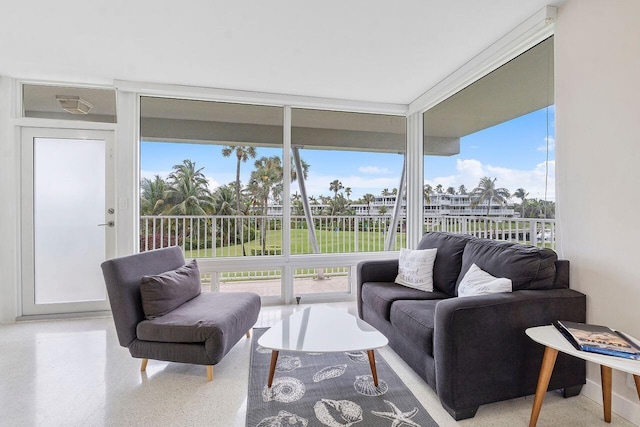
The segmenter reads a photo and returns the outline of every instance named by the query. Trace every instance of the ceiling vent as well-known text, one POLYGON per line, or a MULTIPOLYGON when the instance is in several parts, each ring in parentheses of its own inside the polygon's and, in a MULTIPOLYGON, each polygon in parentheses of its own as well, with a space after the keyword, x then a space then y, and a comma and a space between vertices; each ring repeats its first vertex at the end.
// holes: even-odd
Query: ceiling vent
POLYGON ((56 95, 56 98, 64 110, 72 114, 88 114, 92 107, 93 109, 93 104, 78 96, 60 95, 56 95))

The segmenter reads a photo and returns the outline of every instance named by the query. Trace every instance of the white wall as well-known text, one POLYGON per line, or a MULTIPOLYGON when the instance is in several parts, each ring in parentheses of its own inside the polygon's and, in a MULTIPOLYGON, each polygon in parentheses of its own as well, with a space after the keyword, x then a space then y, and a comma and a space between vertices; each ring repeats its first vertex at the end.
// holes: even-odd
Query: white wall
MULTIPOLYGON (((571 287, 587 294, 587 322, 605 324, 640 338, 640 172, 640 2, 636 0, 570 0, 559 9, 555 35, 556 167, 557 210, 561 245, 559 251, 561 256, 571 261, 571 287)), ((640 408, 636 391, 626 386, 626 375, 614 372, 613 383, 613 411, 640 425, 640 408)), ((598 367, 588 365, 588 385, 582 392, 600 402, 600 377, 598 367)))
POLYGON ((0 183, 2 183, 2 194, 0 198, 0 323, 13 322, 17 316, 18 268, 18 231, 20 223, 18 217, 19 189, 18 166, 18 148, 14 135, 14 128, 11 122, 12 114, 12 102, 15 96, 13 80, 6 77, 0 76, 0 183))

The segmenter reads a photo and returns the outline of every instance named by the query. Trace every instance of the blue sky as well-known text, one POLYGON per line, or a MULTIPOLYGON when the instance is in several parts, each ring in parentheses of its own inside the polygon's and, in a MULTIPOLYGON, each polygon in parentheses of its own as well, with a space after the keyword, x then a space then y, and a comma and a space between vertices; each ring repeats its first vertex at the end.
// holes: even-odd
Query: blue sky
MULTIPOLYGON (((435 186, 441 183, 444 187, 465 185, 469 190, 474 188, 483 176, 497 178, 496 184, 513 192, 520 186, 529 192, 529 198, 544 198, 545 191, 547 131, 547 109, 540 110, 462 138, 460 145, 460 154, 453 156, 425 156, 425 182, 435 186)), ((350 198, 355 199, 366 193, 379 194, 385 188, 391 189, 398 187, 402 164, 402 156, 397 154, 310 150, 302 149, 301 157, 310 164, 307 188, 308 195, 333 195, 329 190, 329 183, 338 178, 345 187, 351 187, 353 192, 350 198)), ((173 166, 188 158, 196 162, 197 167, 204 167, 203 171, 213 187, 235 181, 236 158, 222 158, 220 145, 147 142, 141 144, 141 176, 151 178, 156 174, 166 178, 173 166)), ((549 110, 549 173, 547 185, 547 199, 554 200, 555 170, 554 110, 552 106, 549 110)), ((246 184, 255 160, 249 160, 241 168, 241 181, 246 184)), ((258 148, 258 157, 264 156, 281 155, 281 150, 269 148, 258 148)), ((292 193, 298 189, 295 182, 292 186, 292 193)))

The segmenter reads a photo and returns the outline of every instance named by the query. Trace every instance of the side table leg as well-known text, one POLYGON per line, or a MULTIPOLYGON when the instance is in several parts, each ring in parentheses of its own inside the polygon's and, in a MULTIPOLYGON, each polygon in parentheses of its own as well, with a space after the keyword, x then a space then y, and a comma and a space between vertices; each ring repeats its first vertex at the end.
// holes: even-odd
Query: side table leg
POLYGON ((367 350, 369 360, 373 378, 374 383, 375 387, 378 387, 378 380, 376 367, 375 362, 374 350, 367 350))
POLYGON ((633 375, 637 392, 638 394, 639 400, 640 398, 640 376, 638 375, 633 375))
POLYGON ((550 379, 558 353, 558 350, 546 346, 539 375, 529 426, 530 427, 534 427, 536 426, 539 415, 544 398, 547 391, 550 379))
POLYGON ((268 383, 267 384, 268 388, 271 388, 277 362, 279 351, 273 350, 272 351, 272 352, 270 368, 268 379, 268 383))
POLYGON ((610 423, 611 421, 611 404, 612 382, 612 368, 607 366, 601 365, 601 371, 602 393, 603 398, 604 418, 605 422, 610 423))

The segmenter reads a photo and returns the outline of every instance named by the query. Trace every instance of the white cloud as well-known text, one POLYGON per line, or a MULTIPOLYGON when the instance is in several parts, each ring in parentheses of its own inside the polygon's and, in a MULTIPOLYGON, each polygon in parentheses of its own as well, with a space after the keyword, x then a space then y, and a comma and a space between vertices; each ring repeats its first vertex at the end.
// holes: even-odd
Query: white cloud
MULTIPOLYGON (((529 198, 544 199, 545 195, 546 162, 539 163, 533 170, 521 170, 483 164, 476 159, 457 160, 457 173, 453 175, 426 179, 424 184, 429 184, 433 187, 440 184, 445 188, 452 186, 457 189, 460 185, 464 185, 469 191, 476 187, 481 178, 485 176, 496 178, 496 186, 506 188, 512 193, 518 188, 524 188, 529 194, 529 198)), ((555 201, 555 161, 549 161, 546 199, 555 201)))
POLYGON ((373 174, 388 174, 392 172, 389 169, 385 168, 381 168, 376 166, 363 166, 358 168, 358 171, 362 173, 373 174))
POLYGON ((555 139, 556 138, 548 136, 550 137, 545 137, 545 144, 541 145, 537 147, 537 151, 545 152, 547 149, 547 142, 548 144, 549 150, 550 152, 555 150, 555 139))

